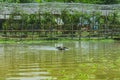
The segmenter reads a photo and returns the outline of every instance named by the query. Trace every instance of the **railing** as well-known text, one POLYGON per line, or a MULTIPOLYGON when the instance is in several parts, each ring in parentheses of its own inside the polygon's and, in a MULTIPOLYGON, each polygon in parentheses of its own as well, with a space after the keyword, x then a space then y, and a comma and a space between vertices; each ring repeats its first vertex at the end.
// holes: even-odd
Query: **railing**
POLYGON ((18 38, 22 39, 20 38, 25 39, 30 39, 34 40, 39 39, 48 39, 46 40, 51 39, 55 39, 55 40, 67 38, 70 39, 84 39, 82 38, 93 39, 93 38, 96 39, 94 38, 98 39, 109 38, 120 37, 120 28, 115 28, 117 29, 112 29, 104 30, 106 29, 98 30, 0 30, 1 38, 2 39, 4 38, 9 39, 18 38))

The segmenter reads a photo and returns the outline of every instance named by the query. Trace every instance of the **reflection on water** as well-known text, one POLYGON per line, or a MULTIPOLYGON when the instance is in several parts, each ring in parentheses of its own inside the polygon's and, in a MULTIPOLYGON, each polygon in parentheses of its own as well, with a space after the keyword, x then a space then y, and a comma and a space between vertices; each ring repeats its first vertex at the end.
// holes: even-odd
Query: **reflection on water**
POLYGON ((0 80, 99 80, 120 80, 120 47, 120 42, 112 41, 108 42, 100 41, 82 41, 80 42, 75 41, 71 42, 64 42, 58 43, 52 42, 37 44, 0 44, 0 80), (60 51, 56 49, 56 44, 57 46, 60 45, 65 46, 69 48, 69 50, 61 51, 60 51))
POLYGON ((8 72, 10 73, 7 73, 7 77, 6 80, 46 80, 47 79, 56 80, 56 78, 53 78, 47 70, 40 68, 39 64, 37 63, 33 63, 29 64, 20 64, 17 70, 12 70, 8 72))
POLYGON ((33 50, 57 50, 56 47, 50 46, 30 46, 29 48, 33 50))

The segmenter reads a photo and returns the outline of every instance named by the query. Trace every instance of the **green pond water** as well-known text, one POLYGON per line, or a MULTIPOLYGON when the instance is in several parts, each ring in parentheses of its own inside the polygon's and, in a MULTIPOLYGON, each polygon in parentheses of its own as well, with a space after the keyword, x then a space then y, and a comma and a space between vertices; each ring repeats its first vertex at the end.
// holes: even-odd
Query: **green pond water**
POLYGON ((0 44, 0 80, 120 80, 120 41, 73 41, 69 42, 44 42, 37 44, 25 44, 21 43, 11 44, 0 44), (57 51, 56 46, 64 46, 68 47, 68 49, 63 51, 58 50, 57 51))

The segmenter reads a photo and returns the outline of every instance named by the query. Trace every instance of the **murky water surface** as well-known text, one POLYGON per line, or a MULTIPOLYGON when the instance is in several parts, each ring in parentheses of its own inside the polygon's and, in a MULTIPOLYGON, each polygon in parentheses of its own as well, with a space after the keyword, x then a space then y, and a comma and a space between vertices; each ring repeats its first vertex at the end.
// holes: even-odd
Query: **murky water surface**
POLYGON ((84 41, 76 42, 78 41, 75 41, 71 42, 45 42, 38 44, 12 44, 0 44, 0 80, 120 80, 120 42, 118 41, 84 41), (66 50, 60 50, 56 49, 56 46, 64 46, 69 48, 66 50))

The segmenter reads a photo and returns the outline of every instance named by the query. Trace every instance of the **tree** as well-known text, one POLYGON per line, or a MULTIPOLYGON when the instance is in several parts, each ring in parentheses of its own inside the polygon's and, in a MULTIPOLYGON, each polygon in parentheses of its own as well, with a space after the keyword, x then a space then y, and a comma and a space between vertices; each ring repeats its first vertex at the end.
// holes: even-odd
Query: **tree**
POLYGON ((21 1, 19 0, 2 0, 2 2, 14 3, 19 3, 21 1))
POLYGON ((33 0, 20 0, 20 3, 29 3, 33 2, 33 0))
POLYGON ((44 0, 35 0, 35 2, 39 3, 43 1, 44 0))
POLYGON ((120 2, 120 1, 116 0, 102 0, 100 1, 104 4, 115 4, 119 2, 120 2))
POLYGON ((100 4, 113 4, 120 3, 120 0, 0 0, 0 2, 4 2, 15 3, 28 3, 37 2, 37 3, 45 1, 46 2, 54 2, 52 1, 61 2, 75 2, 88 3, 93 3, 97 4, 95 3, 100 4))

